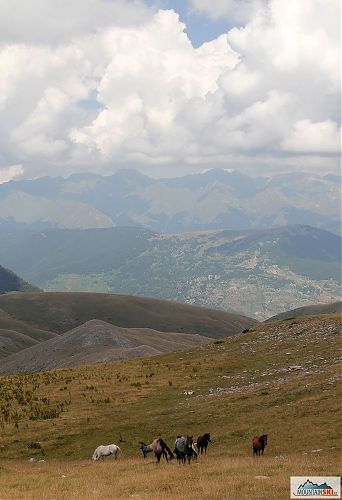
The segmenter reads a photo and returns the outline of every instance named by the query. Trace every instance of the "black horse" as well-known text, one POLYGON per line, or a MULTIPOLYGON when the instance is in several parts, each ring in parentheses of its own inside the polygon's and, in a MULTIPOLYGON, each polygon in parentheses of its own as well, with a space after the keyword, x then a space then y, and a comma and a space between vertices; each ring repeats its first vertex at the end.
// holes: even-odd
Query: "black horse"
POLYGON ((200 453, 203 454, 203 449, 206 455, 206 453, 209 442, 211 442, 210 433, 206 433, 197 438, 197 448, 200 453))
POLYGON ((193 436, 187 436, 177 436, 175 443, 175 447, 174 454, 179 462, 185 463, 187 459, 190 465, 191 458, 197 458, 197 454, 194 448, 193 440, 193 436))

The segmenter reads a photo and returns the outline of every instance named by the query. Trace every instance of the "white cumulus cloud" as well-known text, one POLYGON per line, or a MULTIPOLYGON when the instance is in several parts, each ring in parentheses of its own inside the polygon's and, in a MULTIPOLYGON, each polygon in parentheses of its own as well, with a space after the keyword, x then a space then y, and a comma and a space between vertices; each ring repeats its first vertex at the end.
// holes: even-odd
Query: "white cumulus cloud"
MULTIPOLYGON (((109 172, 123 164, 143 168, 149 165, 188 165, 201 170, 207 166, 237 167, 258 173, 268 169, 290 170, 294 168, 337 170, 339 161, 340 107, 339 58, 339 0, 296 0, 242 1, 241 5, 254 4, 244 24, 197 48, 193 47, 177 14, 172 10, 153 11, 141 2, 98 0, 85 0, 90 10, 82 9, 81 1, 27 0, 28 5, 41 4, 41 15, 21 16, 22 34, 15 26, 5 2, 0 1, 0 6, 7 16, 7 25, 0 42, 0 166, 23 164, 24 175, 65 174, 82 170, 109 172), (48 16, 57 9, 59 21, 69 15, 67 26, 58 29, 48 16), (45 20, 54 24, 39 33, 39 24, 45 20), (74 6, 79 6, 79 19, 74 6)), ((193 1, 193 8, 203 9, 210 3, 193 1)), ((219 15, 219 3, 211 2, 213 16, 219 15)), ((228 10, 238 2, 221 2, 228 10)))
POLYGON ((282 146, 284 150, 306 153, 339 153, 341 149, 341 133, 336 123, 329 120, 322 122, 313 123, 307 119, 296 122, 286 138, 283 141, 282 146))

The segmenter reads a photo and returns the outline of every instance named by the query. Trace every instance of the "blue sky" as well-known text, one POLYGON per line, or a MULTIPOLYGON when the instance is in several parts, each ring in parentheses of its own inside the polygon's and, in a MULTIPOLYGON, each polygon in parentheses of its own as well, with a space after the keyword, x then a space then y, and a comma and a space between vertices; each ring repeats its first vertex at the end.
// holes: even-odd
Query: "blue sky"
POLYGON ((147 0, 148 5, 156 6, 163 9, 172 9, 179 14, 180 20, 186 24, 186 32, 192 43, 195 48, 206 42, 213 40, 233 27, 236 26, 236 23, 231 22, 226 18, 219 18, 216 20, 211 19, 210 17, 197 11, 195 12, 191 7, 191 3, 187 0, 157 0, 159 1, 147 0))

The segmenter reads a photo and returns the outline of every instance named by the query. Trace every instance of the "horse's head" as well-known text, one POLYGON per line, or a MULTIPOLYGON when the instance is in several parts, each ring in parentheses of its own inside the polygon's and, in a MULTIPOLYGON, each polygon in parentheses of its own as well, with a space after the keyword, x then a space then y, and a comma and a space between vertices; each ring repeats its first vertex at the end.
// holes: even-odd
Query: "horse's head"
POLYGON ((146 458, 147 454, 147 445, 145 443, 141 442, 139 442, 139 447, 141 450, 143 454, 144 458, 146 458))
POLYGON ((263 443, 265 447, 267 444, 267 435, 262 435, 263 443))
POLYGON ((206 433, 203 435, 203 439, 204 438, 209 442, 211 442, 210 433, 206 433))
POLYGON ((186 439, 186 446, 187 448, 191 448, 192 450, 193 446, 193 434, 192 436, 188 436, 187 434, 186 439))

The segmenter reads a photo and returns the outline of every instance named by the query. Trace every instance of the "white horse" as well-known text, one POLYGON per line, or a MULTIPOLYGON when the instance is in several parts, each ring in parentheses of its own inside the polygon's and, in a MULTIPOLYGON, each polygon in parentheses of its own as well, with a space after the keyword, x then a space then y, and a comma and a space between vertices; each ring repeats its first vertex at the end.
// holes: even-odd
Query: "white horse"
POLYGON ((118 452, 122 452, 118 445, 112 444, 108 445, 101 445, 97 447, 93 454, 92 458, 94 461, 98 460, 102 457, 103 461, 105 456, 113 455, 116 460, 118 452))

